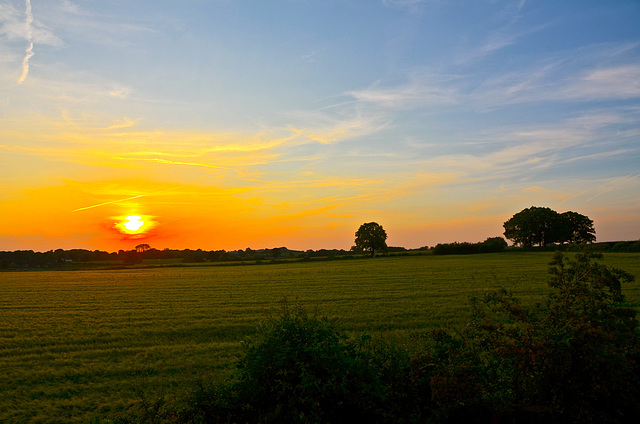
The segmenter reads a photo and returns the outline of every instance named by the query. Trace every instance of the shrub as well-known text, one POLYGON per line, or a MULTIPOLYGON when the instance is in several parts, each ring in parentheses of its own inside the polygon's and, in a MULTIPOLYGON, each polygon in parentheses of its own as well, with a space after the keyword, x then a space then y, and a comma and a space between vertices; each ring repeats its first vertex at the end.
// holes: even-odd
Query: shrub
POLYGON ((282 316, 263 325, 257 336, 244 342, 244 354, 232 379, 222 386, 217 386, 196 396, 192 416, 203 422, 229 422, 296 423, 384 422, 383 402, 386 392, 382 375, 374 365, 379 360, 372 353, 370 339, 362 337, 351 339, 325 318, 312 317, 302 308, 291 308, 285 304, 282 316))
MULTIPOLYGON (((478 381, 482 391, 483 402, 494 411, 515 410, 522 414, 537 415, 539 420, 552 418, 559 422, 624 422, 639 413, 640 386, 637 379, 640 344, 635 310, 624 306, 620 283, 633 281, 633 277, 626 272, 591 262, 597 256, 589 253, 577 254, 575 260, 567 260, 561 253, 557 253, 550 267, 551 278, 549 284, 554 290, 545 304, 526 309, 506 290, 493 291, 472 302, 473 318, 460 343, 464 346, 457 354, 470 369, 476 371, 471 381, 478 381)), ((454 380, 449 384, 456 386, 458 380, 454 380)))

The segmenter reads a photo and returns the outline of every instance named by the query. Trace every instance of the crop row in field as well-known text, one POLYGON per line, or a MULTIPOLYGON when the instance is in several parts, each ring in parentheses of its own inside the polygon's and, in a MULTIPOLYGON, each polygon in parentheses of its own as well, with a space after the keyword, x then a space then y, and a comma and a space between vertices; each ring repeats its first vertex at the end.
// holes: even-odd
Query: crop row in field
MULTIPOLYGON (((411 333, 441 326, 457 326, 466 323, 469 297, 500 286, 510 289, 525 302, 540 301, 546 292, 547 265, 553 253, 511 252, 469 256, 417 256, 322 262, 299 262, 268 265, 223 267, 215 266, 106 271, 42 272, 7 272, 0 275, 0 423, 85 422, 96 413, 103 415, 124 410, 139 398, 141 390, 149 396, 181 394, 196 380, 222 374, 230 365, 239 351, 242 338, 254 331, 258 323, 274 312, 283 298, 318 310, 346 327, 394 338, 406 344, 411 333)), ((609 254, 604 262, 640 275, 640 254, 609 254)), ((635 286, 623 288, 632 304, 640 306, 640 291, 635 286)))

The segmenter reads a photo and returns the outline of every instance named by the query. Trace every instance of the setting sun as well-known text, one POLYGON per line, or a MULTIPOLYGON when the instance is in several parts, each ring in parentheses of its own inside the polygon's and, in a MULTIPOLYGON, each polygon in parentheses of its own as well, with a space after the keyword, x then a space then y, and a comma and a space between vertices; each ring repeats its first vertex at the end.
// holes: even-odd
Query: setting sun
POLYGON ((122 236, 124 236, 123 240, 138 240, 142 238, 146 238, 153 237, 155 234, 153 230, 157 227, 158 223, 155 221, 153 216, 147 215, 129 215, 125 216, 113 217, 114 222, 112 228, 122 236))
POLYGON ((145 223, 142 220, 140 216, 135 215, 133 216, 128 216, 126 217, 126 221, 122 224, 126 229, 132 232, 136 232, 141 229, 140 228, 144 226, 145 223))

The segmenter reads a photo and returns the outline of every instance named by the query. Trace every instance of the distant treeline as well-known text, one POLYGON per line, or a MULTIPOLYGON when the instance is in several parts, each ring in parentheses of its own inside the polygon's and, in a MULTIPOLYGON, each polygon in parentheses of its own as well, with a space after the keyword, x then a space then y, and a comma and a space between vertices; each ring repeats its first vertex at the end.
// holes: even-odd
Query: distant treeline
MULTIPOLYGON (((0 269, 31 268, 70 268, 79 263, 83 264, 83 268, 94 264, 98 267, 104 267, 107 262, 120 262, 126 265, 139 264, 146 260, 171 260, 184 263, 261 261, 274 261, 280 259, 289 259, 310 260, 315 258, 346 259, 355 257, 363 253, 357 249, 353 248, 349 250, 340 249, 298 250, 291 250, 285 247, 255 250, 250 248, 231 251, 222 250, 162 249, 148 248, 133 250, 120 250, 116 252, 109 252, 98 250, 74 249, 66 250, 60 249, 43 252, 36 252, 32 250, 0 251, 0 269)), ((469 254, 499 252, 507 249, 507 242, 501 237, 493 237, 479 243, 459 242, 437 244, 434 248, 426 246, 416 249, 407 249, 403 247, 388 247, 386 254, 408 254, 408 252, 428 252, 438 255, 469 254)), ((640 241, 620 241, 618 242, 601 242, 588 245, 588 249, 599 252, 640 252, 640 241)), ((521 248, 509 247, 508 249, 544 250, 549 251, 560 250, 567 251, 584 249, 585 245, 562 244, 543 247, 521 248)))
POLYGON ((433 254, 440 255, 465 254, 487 253, 504 251, 508 246, 507 242, 501 237, 493 237, 487 239, 483 242, 477 243, 462 242, 462 243, 457 242, 442 244, 437 244, 433 250, 433 254))
MULTIPOLYGON (((270 261, 281 259, 343 258, 352 257, 361 253, 356 250, 333 249, 305 250, 307 251, 293 250, 283 247, 260 249, 255 250, 250 248, 231 251, 222 250, 162 249, 151 248, 147 245, 140 245, 134 250, 120 250, 116 252, 109 252, 98 250, 73 249, 69 250, 58 249, 45 252, 36 252, 32 250, 0 251, 0 268, 50 268, 73 267, 73 264, 81 263, 85 266, 94 263, 98 266, 103 266, 107 262, 121 262, 128 265, 141 263, 146 260, 172 260, 184 263, 222 262, 245 261, 270 261)), ((389 247, 387 252, 404 252, 408 250, 400 247, 389 247)))
POLYGON ((509 247, 504 239, 500 237, 492 237, 480 243, 459 242, 440 244, 436 245, 432 250, 435 255, 469 254, 499 252, 507 249, 512 250, 545 251, 579 251, 588 250, 596 252, 640 252, 640 241, 622 241, 608 242, 588 243, 590 244, 578 243, 550 244, 546 246, 526 247, 509 247))

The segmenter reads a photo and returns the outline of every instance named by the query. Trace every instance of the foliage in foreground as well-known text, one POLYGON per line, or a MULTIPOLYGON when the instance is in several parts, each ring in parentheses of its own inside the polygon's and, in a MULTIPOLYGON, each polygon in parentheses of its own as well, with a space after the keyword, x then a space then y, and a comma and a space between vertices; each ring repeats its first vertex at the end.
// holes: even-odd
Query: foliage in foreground
POLYGON ((594 262, 598 257, 589 253, 580 254, 570 261, 559 252, 551 263, 549 284, 554 290, 542 304, 527 309, 506 290, 494 291, 472 301, 473 317, 464 331, 454 334, 444 331, 432 332, 421 338, 420 348, 411 352, 365 336, 351 337, 327 320, 285 305, 281 317, 266 324, 255 338, 247 341, 236 370, 226 382, 196 388, 180 411, 168 411, 160 404, 143 403, 137 416, 119 422, 248 423, 339 423, 343 422, 410 423, 482 422, 621 423, 631 421, 640 414, 640 340, 635 310, 624 306, 621 285, 633 281, 633 277, 623 271, 594 262))

